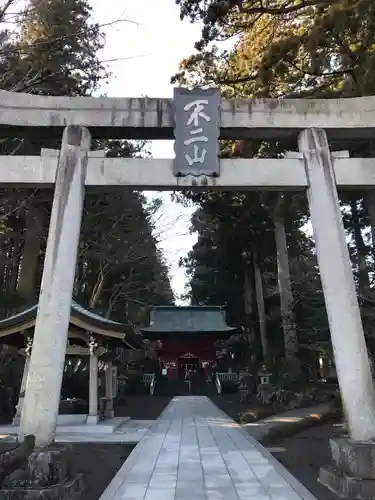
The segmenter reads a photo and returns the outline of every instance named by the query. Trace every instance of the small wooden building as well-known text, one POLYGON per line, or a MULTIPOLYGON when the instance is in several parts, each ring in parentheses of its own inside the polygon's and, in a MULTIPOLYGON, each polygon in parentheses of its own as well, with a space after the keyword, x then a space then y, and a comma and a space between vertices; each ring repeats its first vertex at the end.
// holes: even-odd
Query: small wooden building
POLYGON ((227 325, 225 317, 225 310, 220 306, 156 306, 151 309, 150 316, 150 326, 140 328, 143 337, 156 342, 160 362, 168 372, 168 379, 174 379, 183 378, 187 368, 200 370, 209 364, 213 364, 216 360, 216 341, 225 340, 238 331, 238 329, 227 325))
MULTIPOLYGON (((105 366, 105 395, 102 402, 105 407, 103 413, 108 417, 113 417, 113 400, 116 396, 117 386, 117 364, 126 357, 126 350, 130 349, 135 350, 141 347, 142 341, 128 325, 105 318, 84 308, 72 300, 71 312, 66 353, 67 356, 89 357, 89 412, 87 423, 95 424, 99 421, 98 371, 99 359, 101 358, 105 366)), ((18 348, 20 353, 25 354, 25 365, 18 404, 14 424, 20 419, 29 366, 29 362, 32 346, 32 340, 38 307, 38 303, 0 321, 0 343, 12 345, 18 348)))

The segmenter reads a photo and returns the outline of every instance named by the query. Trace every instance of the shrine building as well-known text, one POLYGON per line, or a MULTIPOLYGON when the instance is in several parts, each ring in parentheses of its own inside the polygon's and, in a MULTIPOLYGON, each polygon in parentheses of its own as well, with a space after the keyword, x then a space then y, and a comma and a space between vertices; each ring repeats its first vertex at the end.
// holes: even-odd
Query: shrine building
POLYGON ((144 338, 155 342, 160 364, 167 372, 168 380, 182 379, 185 375, 187 369, 205 370, 209 365, 213 365, 216 361, 216 341, 225 340, 239 331, 236 327, 231 327, 226 324, 225 311, 222 306, 154 306, 150 312, 150 325, 140 330, 144 338))
MULTIPOLYGON (((118 370, 127 360, 129 350, 135 351, 143 347, 140 339, 135 335, 131 326, 108 319, 84 308, 72 300, 66 350, 66 356, 71 356, 88 359, 89 369, 89 413, 84 423, 91 424, 97 424, 102 417, 114 417, 113 402, 117 394, 118 386, 118 370), (103 393, 100 398, 101 391, 99 387, 102 374, 103 382, 103 393), (99 364, 103 373, 99 374, 99 364)), ((22 411, 23 401, 30 364, 30 357, 32 346, 32 342, 38 309, 38 304, 36 304, 0 321, 0 344, 16 347, 25 358, 25 362, 18 404, 13 422, 14 425, 18 425, 22 411)), ((62 418, 59 414, 57 421, 58 425, 62 418)), ((72 422, 76 416, 70 415, 72 422)), ((66 422, 67 415, 62 419, 66 422)))

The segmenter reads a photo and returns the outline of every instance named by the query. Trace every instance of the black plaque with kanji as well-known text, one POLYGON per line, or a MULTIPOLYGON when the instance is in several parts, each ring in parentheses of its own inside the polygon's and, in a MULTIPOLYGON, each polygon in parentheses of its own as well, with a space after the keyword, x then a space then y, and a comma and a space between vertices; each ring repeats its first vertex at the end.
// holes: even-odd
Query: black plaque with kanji
POLYGON ((219 176, 220 172, 219 153, 220 109, 220 89, 209 89, 205 90, 199 89, 190 90, 182 88, 174 88, 175 126, 174 130, 175 140, 174 176, 199 176, 203 175, 212 176, 219 176))

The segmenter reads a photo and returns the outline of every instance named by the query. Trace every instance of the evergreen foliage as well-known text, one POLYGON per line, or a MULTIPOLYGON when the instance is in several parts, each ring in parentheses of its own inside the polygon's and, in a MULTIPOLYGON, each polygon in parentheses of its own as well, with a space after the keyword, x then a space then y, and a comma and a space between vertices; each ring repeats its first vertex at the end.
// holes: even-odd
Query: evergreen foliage
MULTIPOLYGON (((108 188, 105 192, 93 189, 87 190, 81 235, 74 292, 77 302, 109 317, 136 325, 146 321, 147 307, 152 303, 171 303, 174 299, 170 284, 167 265, 157 246, 155 227, 156 212, 161 209, 160 203, 149 204, 142 194, 131 190, 108 188)), ((8 76, 1 89, 27 92, 40 95, 88 96, 98 91, 108 78, 108 71, 100 61, 99 52, 105 42, 101 27, 91 21, 91 6, 86 0, 29 0, 25 8, 17 17, 12 30, 4 34, 4 53, 1 61, 8 76)), ((53 193, 49 190, 6 190, 0 191, 0 241, 2 257, 0 279, 1 315, 5 316, 27 304, 34 303, 38 298, 53 193)), ((42 148, 59 148, 59 142, 41 137, 25 136, 6 139, 1 143, 1 154, 26 154, 39 155, 42 148)), ((94 141, 92 148, 105 150, 106 155, 112 157, 127 157, 147 154, 147 143, 112 140, 108 141, 94 141)), ((8 2, 8 9, 2 16, 11 16, 12 2, 8 2)))
MULTIPOLYGON (((172 82, 191 87, 196 85, 220 87, 223 96, 229 98, 322 98, 355 97, 375 94, 374 76, 375 4, 369 0, 286 0, 282 2, 275 0, 207 0, 175 0, 181 9, 181 17, 204 22, 201 40, 197 41, 195 53, 183 60, 172 82), (231 49, 222 50, 219 43, 233 41, 231 49)), ((188 193, 187 198, 199 205, 192 221, 192 229, 198 232, 198 242, 184 261, 190 281, 191 300, 204 303, 218 301, 227 305, 232 323, 249 324, 244 305, 243 286, 246 274, 246 265, 240 255, 256 252, 263 276, 269 341, 274 356, 288 356, 288 344, 280 298, 285 290, 278 286, 278 251, 275 244, 275 218, 281 217, 286 234, 291 287, 293 299, 289 308, 296 326, 299 346, 327 346, 329 331, 313 241, 305 232, 309 216, 304 193, 279 193, 283 203, 279 214, 274 213, 277 206, 271 193, 216 193, 205 195, 188 193)), ((341 205, 369 349, 373 351, 374 255, 374 235, 375 231, 374 192, 340 192, 341 205)), ((296 141, 278 141, 263 143, 249 140, 223 144, 222 156, 227 157, 281 157, 285 151, 297 149, 296 141)), ((351 156, 375 156, 372 141, 336 143, 330 144, 332 150, 349 150, 351 156)), ((256 331, 258 318, 253 314, 251 320, 256 331)), ((259 331, 255 337, 259 346, 259 331)))

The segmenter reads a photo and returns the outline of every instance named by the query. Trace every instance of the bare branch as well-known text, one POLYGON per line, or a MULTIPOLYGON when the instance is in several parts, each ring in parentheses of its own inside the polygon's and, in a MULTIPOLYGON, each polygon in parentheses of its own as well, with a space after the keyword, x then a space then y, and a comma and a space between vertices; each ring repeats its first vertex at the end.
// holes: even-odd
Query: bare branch
MULTIPOLYGON (((241 12, 249 15, 260 14, 283 15, 298 12, 304 9, 320 5, 324 3, 326 6, 327 2, 326 1, 318 0, 303 0, 298 3, 287 1, 283 6, 277 7, 263 7, 265 6, 244 8, 240 10, 241 12)), ((340 3, 341 0, 331 0, 331 5, 340 3)))

